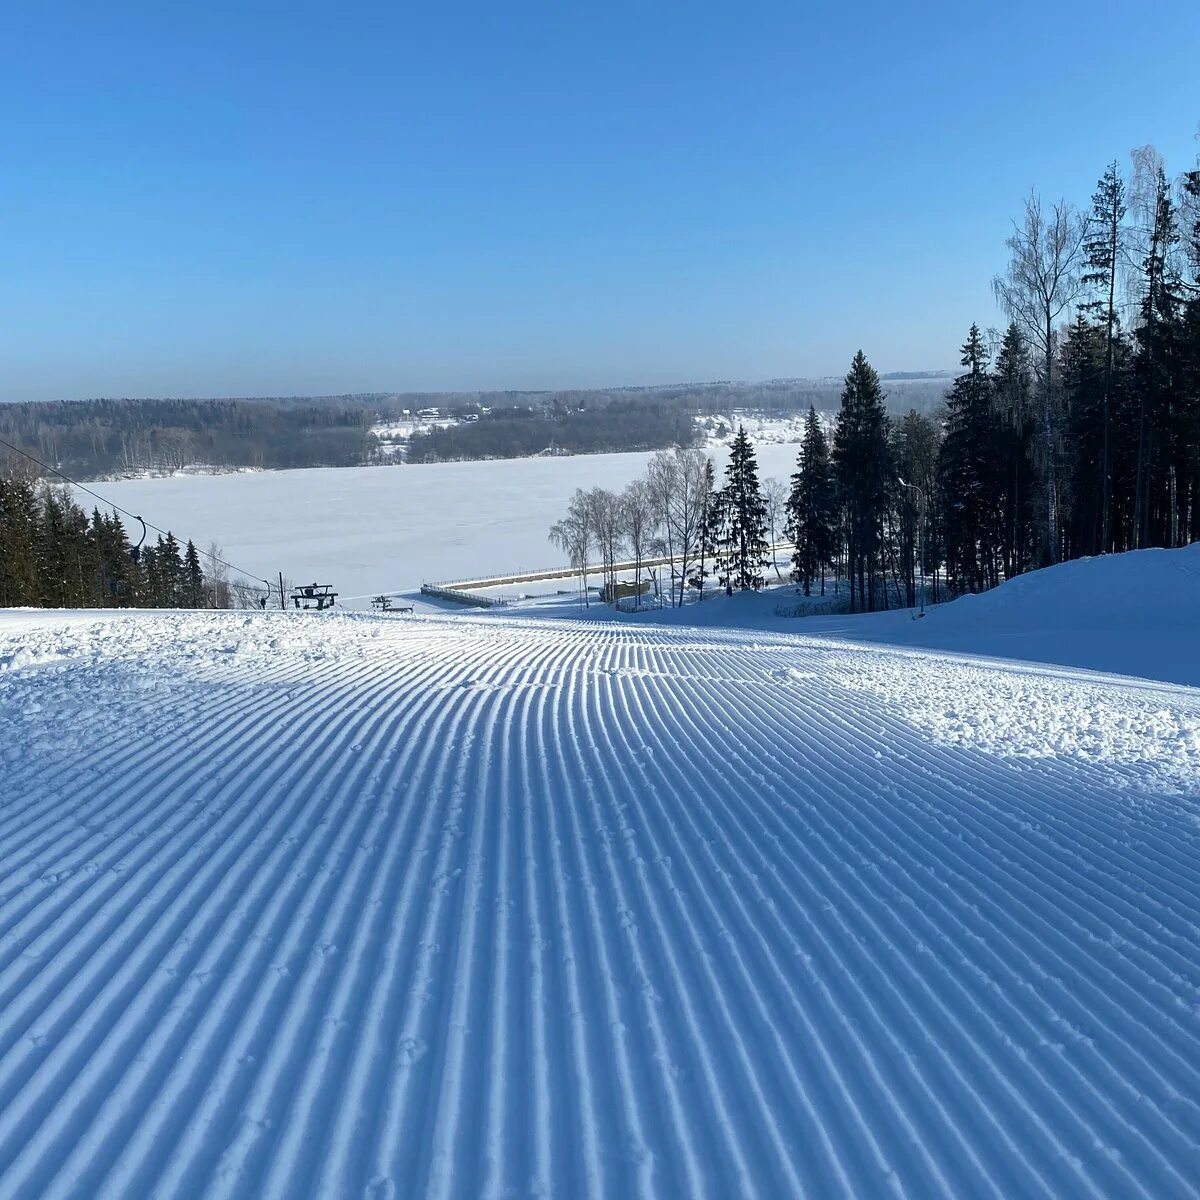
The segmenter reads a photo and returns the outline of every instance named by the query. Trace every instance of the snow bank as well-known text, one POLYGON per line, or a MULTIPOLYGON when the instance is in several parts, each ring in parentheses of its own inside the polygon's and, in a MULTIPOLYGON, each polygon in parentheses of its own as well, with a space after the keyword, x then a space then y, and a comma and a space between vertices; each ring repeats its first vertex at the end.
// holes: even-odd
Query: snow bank
POLYGON ((1019 576, 984 594, 965 597, 928 611, 926 617, 905 627, 902 620, 879 632, 885 641, 985 655, 1082 667, 1098 671, 1200 686, 1200 544, 1173 550, 1151 549, 1069 562, 1019 576))
MULTIPOLYGON (((831 616, 791 616, 791 608, 819 605, 818 598, 805 603, 790 585, 728 598, 716 591, 702 603, 641 616, 638 620, 705 627, 787 631, 797 634, 942 650, 985 657, 1085 668, 1093 671, 1200 686, 1200 545, 1172 550, 1151 549, 1069 562, 1022 575, 990 591, 928 608, 924 618, 917 620, 911 610, 831 616)), ((569 602, 558 606, 562 616, 576 616, 569 602)), ((592 610, 592 619, 608 614, 592 610)))
POLYGON ((963 597, 938 609, 938 622, 942 627, 984 631, 989 627, 1008 629, 1035 628, 1043 631, 1097 629, 1136 636, 1141 629, 1184 629, 1196 624, 1200 610, 1200 542, 1177 550, 1150 549, 1071 561, 1018 576, 983 594, 963 597))

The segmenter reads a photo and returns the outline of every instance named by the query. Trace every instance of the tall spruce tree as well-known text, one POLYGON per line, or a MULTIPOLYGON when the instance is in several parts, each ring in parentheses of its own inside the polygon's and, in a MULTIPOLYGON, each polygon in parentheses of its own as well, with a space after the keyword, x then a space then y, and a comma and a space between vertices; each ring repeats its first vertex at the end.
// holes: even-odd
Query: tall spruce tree
POLYGON ((1177 545, 1179 520, 1178 471, 1182 448, 1180 434, 1181 387, 1183 379, 1182 282, 1177 269, 1176 254, 1179 234, 1171 192, 1161 163, 1154 169, 1152 215, 1143 263, 1143 280, 1132 382, 1138 397, 1138 442, 1134 515, 1135 546, 1177 545))
POLYGON ((176 608, 183 606, 185 571, 179 544, 170 530, 164 539, 159 537, 159 564, 162 575, 162 602, 164 606, 176 608))
POLYGON ((697 555, 687 584, 696 590, 698 601, 703 601, 705 593, 705 581, 713 572, 712 567, 717 557, 721 517, 721 507, 715 486, 715 472, 711 458, 706 457, 705 461, 700 502, 700 526, 698 536, 697 555))
POLYGON ((851 589, 851 611, 874 611, 880 597, 886 602, 886 592, 878 586, 884 522, 893 490, 893 473, 889 450, 888 423, 878 376, 859 349, 846 376, 834 437, 832 459, 839 496, 846 515, 847 572, 851 589))
POLYGON ((189 539, 183 559, 183 602, 185 607, 200 608, 204 603, 204 578, 198 551, 193 541, 189 539))
POLYGON ((825 574, 832 564, 836 546, 836 498, 828 442, 814 408, 810 405, 796 471, 792 478, 792 485, 787 507, 788 534, 794 544, 792 579, 801 585, 805 596, 809 596, 814 579, 819 576, 821 596, 825 594, 825 574))
POLYGON ((34 486, 25 480, 0 479, 0 607, 34 606, 42 604, 38 550, 41 518, 34 486))
POLYGON ((41 526, 38 551, 41 568, 41 604, 53 607, 88 607, 96 602, 96 582, 99 576, 96 548, 89 536, 89 524, 84 511, 74 502, 68 488, 44 486, 41 505, 41 526))
POLYGON ((138 564, 133 561, 130 543, 123 525, 118 515, 114 512, 106 516, 101 513, 97 533, 102 584, 103 589, 113 599, 104 601, 119 606, 135 606, 144 604, 144 579, 138 564))
POLYGON ((1188 447, 1187 464, 1191 519, 1184 540, 1193 541, 1200 539, 1200 169, 1185 172, 1182 184, 1185 217, 1183 234, 1191 280, 1187 288, 1181 328, 1183 348, 1181 379, 1185 424, 1184 443, 1188 447))
POLYGON ((957 377, 947 401, 946 435, 940 451, 938 473, 947 569, 953 589, 979 591, 998 584, 1002 568, 1003 516, 1001 498, 1003 480, 999 425, 993 406, 993 382, 988 373, 988 357, 978 325, 972 324, 960 360, 968 372, 957 377))
POLYGON ((738 432, 731 444, 730 460, 726 468, 725 481, 719 500, 722 525, 718 546, 718 575, 730 595, 733 590, 759 589, 764 581, 763 571, 768 563, 765 505, 760 491, 756 458, 753 447, 743 427, 739 426, 738 432))
POLYGON ((1109 409, 1111 374, 1106 368, 1106 357, 1115 347, 1106 347, 1106 332, 1103 323, 1089 321, 1081 309, 1062 341, 1060 372, 1065 400, 1065 442, 1067 471, 1063 506, 1068 518, 1064 521, 1068 557, 1095 553, 1105 541, 1104 506, 1111 502, 1111 493, 1104 480, 1110 475, 1109 449, 1109 409))
POLYGON ((1100 528, 1095 550, 1104 554, 1111 549, 1110 527, 1112 482, 1111 453, 1111 421, 1114 393, 1115 352, 1119 330, 1117 303, 1117 278, 1122 256, 1123 224, 1127 209, 1125 187, 1116 161, 1106 169, 1092 198, 1092 212, 1084 245, 1086 267, 1082 282, 1096 291, 1094 297, 1086 306, 1103 326, 1105 354, 1102 401, 1100 528))
POLYGON ((1034 427, 1032 395, 1032 372, 1025 340, 1019 326, 1014 321, 1006 330, 996 362, 993 378, 993 399, 1000 422, 1001 457, 1004 464, 1002 561, 1005 577, 1010 578, 1025 571, 1031 561, 1033 536, 1036 519, 1037 484, 1031 450, 1034 427))

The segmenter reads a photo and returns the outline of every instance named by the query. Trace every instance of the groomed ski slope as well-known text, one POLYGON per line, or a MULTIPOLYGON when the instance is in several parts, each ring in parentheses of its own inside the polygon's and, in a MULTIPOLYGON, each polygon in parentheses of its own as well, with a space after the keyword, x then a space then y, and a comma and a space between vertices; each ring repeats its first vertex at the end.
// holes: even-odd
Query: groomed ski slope
POLYGON ((0 616, 0 1196, 742 1197, 1162 1197, 1196 1195, 1200 1158, 1200 690, 1162 684, 764 632, 535 620, 262 614, 0 616))

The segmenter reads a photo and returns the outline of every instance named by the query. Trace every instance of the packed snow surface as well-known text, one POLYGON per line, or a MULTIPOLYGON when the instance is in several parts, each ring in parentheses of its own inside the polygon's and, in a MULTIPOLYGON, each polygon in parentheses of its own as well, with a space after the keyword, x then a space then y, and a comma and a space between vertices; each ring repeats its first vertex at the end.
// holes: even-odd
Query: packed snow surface
POLYGON ((612 622, 274 613, 54 615, 15 612, 0 623, 0 1196, 744 1197, 1195 1196, 1200 1165, 1200 690, 778 633, 612 622))

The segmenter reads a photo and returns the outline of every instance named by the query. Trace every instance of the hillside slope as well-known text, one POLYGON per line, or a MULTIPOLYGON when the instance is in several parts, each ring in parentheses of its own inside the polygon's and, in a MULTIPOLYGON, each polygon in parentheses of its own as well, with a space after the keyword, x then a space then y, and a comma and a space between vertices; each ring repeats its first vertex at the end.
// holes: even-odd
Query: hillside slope
POLYGON ((774 634, 539 620, 339 617, 273 613, 0 617, 0 1195, 427 1196, 1194 1196, 1200 1160, 1200 691, 774 634))
MULTIPOLYGON (((774 586, 763 592, 738 594, 728 599, 718 592, 681 610, 666 609, 636 618, 667 624, 773 630, 1053 664, 1200 686, 1200 542, 1181 549, 1150 549, 1068 562, 1020 575, 989 591, 927 608, 925 618, 914 621, 911 609, 842 616, 789 616, 804 604, 792 585, 774 586)), ((561 603, 562 615, 574 615, 571 604, 561 603)))

